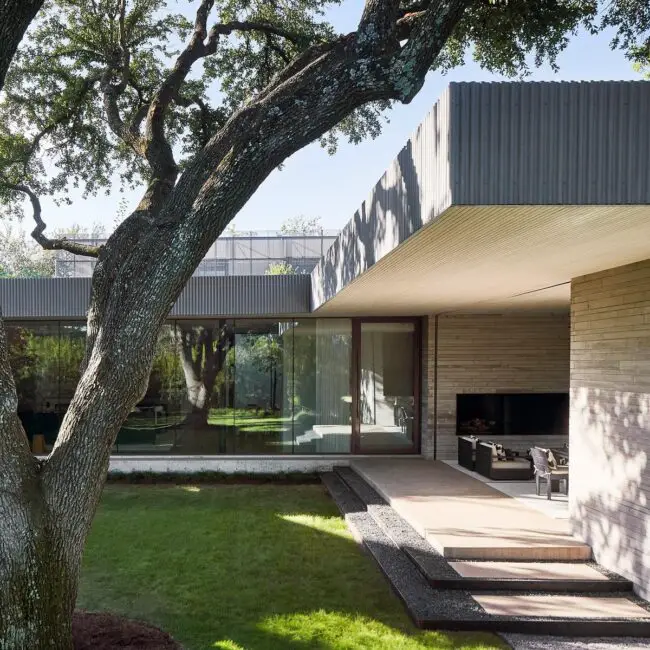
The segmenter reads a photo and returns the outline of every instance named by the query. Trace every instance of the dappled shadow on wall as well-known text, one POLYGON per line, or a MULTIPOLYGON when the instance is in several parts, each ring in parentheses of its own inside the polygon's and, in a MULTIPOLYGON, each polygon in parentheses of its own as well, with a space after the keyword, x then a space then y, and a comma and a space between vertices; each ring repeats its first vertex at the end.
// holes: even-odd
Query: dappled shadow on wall
POLYGON ((597 560, 607 567, 621 573, 643 587, 646 593, 650 590, 650 475, 648 464, 650 449, 650 395, 585 387, 572 388, 570 434, 571 461, 570 514, 573 531, 592 546, 597 560))
POLYGON ((373 189, 370 195, 343 230, 326 255, 321 267, 317 267, 314 273, 318 281, 315 288, 317 302, 322 303, 334 297, 336 293, 398 245, 416 232, 428 221, 439 206, 425 206, 427 213, 423 214, 424 183, 432 184, 434 177, 433 164, 436 157, 432 154, 440 148, 440 127, 436 125, 434 146, 429 149, 422 142, 417 145, 422 160, 416 162, 413 141, 409 140, 390 167, 373 189), (422 179, 421 174, 427 174, 430 178, 422 179))

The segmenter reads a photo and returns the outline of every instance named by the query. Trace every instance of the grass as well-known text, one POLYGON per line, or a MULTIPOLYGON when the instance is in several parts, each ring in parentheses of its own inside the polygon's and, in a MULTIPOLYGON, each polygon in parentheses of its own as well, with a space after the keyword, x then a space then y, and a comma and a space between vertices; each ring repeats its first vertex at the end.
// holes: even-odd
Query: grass
POLYGON ((372 560, 355 544, 322 485, 296 486, 183 486, 107 486, 87 545, 78 606, 95 610, 109 610, 156 624, 171 633, 188 650, 360 650, 489 649, 505 647, 495 636, 423 632, 414 628, 372 560))
POLYGON ((208 423, 212 425, 231 427, 237 427, 238 430, 249 432, 279 432, 291 427, 291 418, 277 415, 264 415, 260 411, 257 415, 254 411, 246 409, 211 409, 208 418, 208 423))

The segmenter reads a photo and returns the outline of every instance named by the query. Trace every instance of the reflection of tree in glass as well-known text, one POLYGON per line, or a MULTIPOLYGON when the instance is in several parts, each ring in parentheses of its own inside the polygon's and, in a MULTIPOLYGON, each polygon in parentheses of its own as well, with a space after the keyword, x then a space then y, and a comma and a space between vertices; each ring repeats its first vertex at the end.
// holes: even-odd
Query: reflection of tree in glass
POLYGON ((269 392, 268 407, 270 411, 274 412, 279 410, 277 393, 279 369, 282 363, 282 350, 281 341, 278 336, 270 333, 245 337, 252 342, 250 349, 251 360, 253 364, 259 371, 268 376, 269 382, 269 392))
POLYGON ((22 406, 37 410, 43 408, 45 402, 50 401, 53 408, 58 399, 59 393, 70 385, 74 388, 78 380, 80 366, 84 353, 85 337, 68 338, 64 336, 60 337, 57 329, 46 326, 46 330, 40 333, 38 327, 34 329, 18 326, 7 327, 8 333, 10 362, 22 406))
POLYGON ((188 418, 194 425, 207 426, 209 410, 212 406, 218 407, 227 405, 230 390, 226 375, 227 355, 234 342, 234 334, 231 326, 226 320, 219 320, 215 326, 197 327, 177 322, 177 333, 180 343, 180 356, 190 410, 188 418))

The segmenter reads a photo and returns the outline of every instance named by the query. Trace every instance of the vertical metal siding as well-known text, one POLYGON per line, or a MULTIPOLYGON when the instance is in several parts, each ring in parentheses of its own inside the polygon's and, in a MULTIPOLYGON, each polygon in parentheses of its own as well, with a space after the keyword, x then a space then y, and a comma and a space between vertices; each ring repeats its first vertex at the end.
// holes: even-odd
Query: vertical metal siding
MULTIPOLYGON (((256 276, 191 278, 169 315, 177 317, 256 316, 306 314, 310 312, 310 280, 308 275, 256 276)), ((0 306, 5 317, 25 319, 32 318, 85 318, 91 291, 91 278, 50 278, 44 279, 16 279, 0 280, 0 306)))
POLYGON ((451 203, 449 163, 449 92, 445 91, 393 162, 312 273, 312 299, 316 308, 331 298, 339 291, 426 224, 441 214, 451 203))
POLYGON ((244 276, 192 278, 179 297, 170 315, 178 317, 207 316, 227 316, 231 315, 248 316, 256 316, 310 313, 310 283, 308 275, 285 275, 283 276, 244 276))
POLYGON ((57 278, 37 279, 22 279, 0 279, 0 305, 3 315, 7 318, 81 318, 85 317, 90 296, 91 284, 91 278, 77 278, 61 279, 57 278))
POLYGON ((548 82, 450 83, 451 107, 451 183, 454 204, 478 205, 523 204, 551 205, 556 204, 650 204, 650 123, 647 119, 650 107, 650 82, 548 82))

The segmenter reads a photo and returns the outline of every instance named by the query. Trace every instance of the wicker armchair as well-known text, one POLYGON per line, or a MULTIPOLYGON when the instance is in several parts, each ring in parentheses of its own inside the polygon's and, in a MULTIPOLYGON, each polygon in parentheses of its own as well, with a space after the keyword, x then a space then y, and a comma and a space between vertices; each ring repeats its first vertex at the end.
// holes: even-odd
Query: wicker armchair
POLYGON ((546 481, 547 493, 547 499, 551 500, 552 488, 552 481, 557 480, 565 483, 565 494, 568 494, 569 474, 569 470, 568 466, 552 467, 549 461, 547 450, 538 447, 534 447, 529 451, 533 461, 536 486, 536 495, 540 496, 540 485, 542 479, 546 481))

